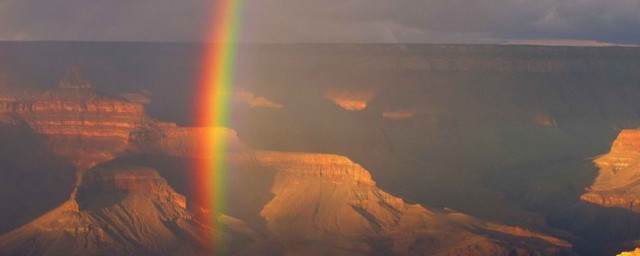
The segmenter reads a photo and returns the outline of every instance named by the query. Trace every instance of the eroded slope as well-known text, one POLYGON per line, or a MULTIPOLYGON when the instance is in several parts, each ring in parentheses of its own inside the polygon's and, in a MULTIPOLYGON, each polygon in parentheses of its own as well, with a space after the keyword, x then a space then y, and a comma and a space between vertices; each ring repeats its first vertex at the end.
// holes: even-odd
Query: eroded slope
POLYGON ((259 163, 278 170, 272 190, 274 197, 264 208, 261 213, 266 220, 269 231, 280 240, 286 252, 307 255, 369 255, 373 254, 404 255, 537 255, 553 255, 570 249, 571 245, 559 239, 516 227, 482 221, 458 212, 445 210, 439 211, 429 210, 417 204, 409 204, 377 188, 368 171, 345 157, 336 155, 275 152, 255 152, 259 163))

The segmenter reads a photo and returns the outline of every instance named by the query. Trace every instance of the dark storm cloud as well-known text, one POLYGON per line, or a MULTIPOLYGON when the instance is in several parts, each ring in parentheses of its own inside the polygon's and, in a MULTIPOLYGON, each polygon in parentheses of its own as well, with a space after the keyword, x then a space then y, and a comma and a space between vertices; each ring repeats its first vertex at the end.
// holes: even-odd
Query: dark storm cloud
POLYGON ((302 40, 314 41, 333 40, 337 37, 344 41, 383 41, 420 42, 445 42, 449 41, 470 42, 481 40, 512 39, 562 39, 593 40, 623 43, 640 43, 640 1, 636 0, 441 0, 411 1, 376 0, 326 0, 322 1, 300 0, 296 1, 276 0, 264 0, 253 6, 252 11, 258 21, 252 24, 256 28, 269 24, 273 29, 263 26, 262 31, 269 31, 271 37, 277 36, 283 39, 289 34, 294 34, 302 40))
MULTIPOLYGON (((620 43, 640 43, 640 1, 635 0, 367 0, 248 0, 245 15, 245 27, 242 41, 258 42, 423 42, 440 43, 444 42, 477 43, 559 40, 570 42, 578 40, 620 43)), ((140 40, 159 41, 198 41, 204 38, 212 1, 202 0, 91 1, 69 0, 44 1, 38 0, 0 0, 0 37, 6 39, 140 40)))

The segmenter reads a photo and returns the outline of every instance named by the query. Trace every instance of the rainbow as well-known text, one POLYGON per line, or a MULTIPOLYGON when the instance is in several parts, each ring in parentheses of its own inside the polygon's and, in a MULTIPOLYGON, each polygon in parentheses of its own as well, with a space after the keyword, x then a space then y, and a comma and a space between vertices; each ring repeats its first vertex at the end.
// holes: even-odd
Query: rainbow
MULTIPOLYGON (((244 0, 216 0, 212 16, 211 27, 204 52, 204 60, 199 88, 197 92, 197 108, 199 112, 196 117, 199 127, 228 127, 230 120, 230 103, 234 82, 235 62, 238 38, 241 26, 241 17, 244 0)), ((199 157, 196 164, 195 186, 196 190, 195 204, 202 208, 202 213, 198 218, 202 222, 213 227, 209 235, 213 239, 223 233, 220 226, 216 224, 216 214, 225 213, 226 203, 226 182, 228 169, 225 162, 227 151, 227 143, 225 133, 215 129, 206 129, 206 134, 199 152, 199 157)), ((222 250, 220 241, 213 241, 212 245, 216 251, 222 250)))

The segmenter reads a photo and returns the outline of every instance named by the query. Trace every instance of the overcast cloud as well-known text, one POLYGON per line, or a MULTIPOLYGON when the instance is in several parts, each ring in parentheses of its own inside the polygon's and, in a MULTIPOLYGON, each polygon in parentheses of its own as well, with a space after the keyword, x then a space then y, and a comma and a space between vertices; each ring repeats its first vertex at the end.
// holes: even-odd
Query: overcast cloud
MULTIPOLYGON (((607 43, 640 44, 640 0, 247 0, 244 17, 244 27, 241 41, 249 42, 300 42, 405 43, 521 43, 592 44, 607 45, 607 43)), ((96 41, 202 41, 206 39, 213 0, 0 0, 0 40, 73 40, 96 41)))

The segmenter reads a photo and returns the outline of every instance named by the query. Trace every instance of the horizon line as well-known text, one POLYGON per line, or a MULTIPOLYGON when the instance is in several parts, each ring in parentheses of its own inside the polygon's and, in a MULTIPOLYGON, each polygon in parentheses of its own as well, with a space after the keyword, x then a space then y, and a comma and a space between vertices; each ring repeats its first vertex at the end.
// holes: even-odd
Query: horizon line
POLYGON ((453 43, 417 43, 413 42, 405 43, 379 42, 215 42, 193 41, 152 41, 124 40, 120 41, 116 40, 106 40, 102 41, 96 40, 0 40, 0 43, 93 43, 98 44, 102 43, 119 44, 227 44, 250 45, 422 45, 445 46, 494 46, 517 47, 547 47, 560 48, 564 47, 581 48, 640 48, 640 44, 622 44, 608 43, 604 45, 595 45, 547 44, 525 43, 512 43, 508 42, 502 43, 453 43))

